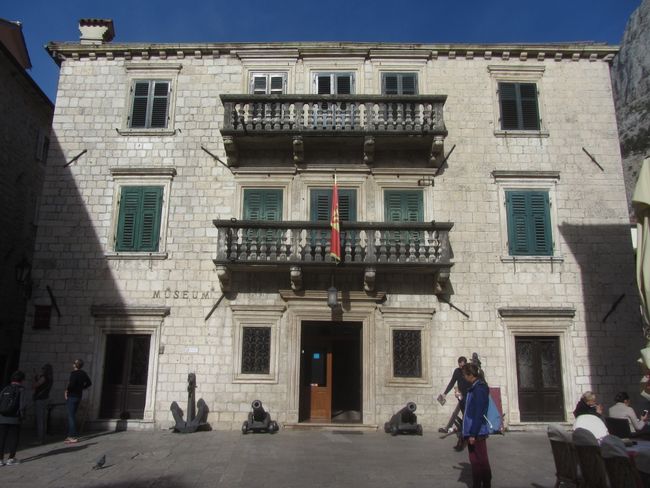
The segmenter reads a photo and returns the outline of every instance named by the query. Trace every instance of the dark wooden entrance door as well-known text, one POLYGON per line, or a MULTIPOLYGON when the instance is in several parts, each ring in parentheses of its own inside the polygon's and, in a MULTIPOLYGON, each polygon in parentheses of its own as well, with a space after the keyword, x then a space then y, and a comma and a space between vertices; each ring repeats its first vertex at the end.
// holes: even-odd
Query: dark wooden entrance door
POLYGON ((562 382, 559 337, 532 337, 520 336, 515 338, 516 350, 519 407, 521 421, 565 421, 562 382))
POLYGON ((300 401, 299 421, 322 422, 337 422, 354 423, 361 422, 361 325, 354 323, 322 322, 305 322, 302 326, 301 342, 300 401))
POLYGON ((105 360, 102 393, 100 408, 100 416, 104 418, 139 419, 143 418, 146 396, 146 390, 148 374, 149 354, 151 335, 108 334, 106 339, 105 360))

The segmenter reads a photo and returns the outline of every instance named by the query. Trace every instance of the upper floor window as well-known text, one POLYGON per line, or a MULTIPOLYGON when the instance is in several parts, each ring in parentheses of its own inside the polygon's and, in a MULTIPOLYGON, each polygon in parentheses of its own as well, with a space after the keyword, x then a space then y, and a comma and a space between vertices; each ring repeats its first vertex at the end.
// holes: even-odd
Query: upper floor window
MULTIPOLYGON (((310 193, 310 221, 324 221, 329 222, 331 218, 331 205, 332 189, 312 189, 310 193)), ((355 222, 357 217, 357 207, 356 190, 352 189, 338 189, 339 199, 339 220, 345 222, 355 222)))
POLYGON ((540 130, 540 120, 538 104, 537 87, 536 83, 524 83, 498 82, 501 130, 540 130))
POLYGON ((423 222, 423 193, 419 190, 385 190, 385 222, 423 222))
POLYGON ((115 252, 157 252, 159 248, 160 233, 163 198, 163 186, 123 186, 120 193, 119 212, 115 245, 115 252))
POLYGON ((316 73, 314 76, 314 92, 318 94, 322 94, 326 95, 331 94, 337 94, 341 95, 354 93, 354 77, 353 73, 316 73))
POLYGON ((134 80, 131 87, 131 109, 128 124, 129 128, 154 128, 163 129, 168 127, 169 113, 169 103, 171 88, 171 80, 134 80))
POLYGON ((252 188, 250 189, 244 189, 243 198, 243 220, 250 220, 277 221, 282 220, 283 200, 283 193, 281 189, 266 189, 252 188))
POLYGON ((551 230, 551 225, 549 195, 547 191, 527 190, 505 191, 506 202, 508 237, 508 249, 511 256, 523 255, 528 256, 549 256, 553 254, 553 244, 551 230))
POLYGON ((286 73, 251 73, 250 88, 250 94, 260 95, 281 94, 286 92, 286 73))
POLYGON ((417 73, 382 73, 382 94, 389 95, 417 95, 417 73))

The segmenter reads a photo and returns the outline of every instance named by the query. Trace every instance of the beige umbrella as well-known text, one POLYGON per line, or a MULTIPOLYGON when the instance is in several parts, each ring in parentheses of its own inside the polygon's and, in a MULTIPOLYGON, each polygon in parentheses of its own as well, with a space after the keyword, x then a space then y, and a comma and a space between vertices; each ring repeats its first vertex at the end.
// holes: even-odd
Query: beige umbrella
MULTIPOLYGON (((646 158, 642 164, 633 196, 633 204, 637 218, 637 245, 636 276, 641 302, 641 313, 643 318, 645 338, 650 340, 650 312, 648 308, 650 303, 650 158, 646 158)), ((650 341, 641 352, 646 367, 650 368, 650 341)))

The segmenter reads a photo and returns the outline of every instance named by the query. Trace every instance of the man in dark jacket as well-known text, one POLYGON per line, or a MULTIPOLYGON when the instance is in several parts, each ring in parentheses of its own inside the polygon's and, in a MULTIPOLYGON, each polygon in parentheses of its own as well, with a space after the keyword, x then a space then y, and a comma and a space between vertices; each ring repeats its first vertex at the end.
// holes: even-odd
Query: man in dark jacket
POLYGON ((480 370, 476 364, 468 364, 463 367, 464 378, 472 385, 468 389, 462 428, 463 437, 468 443, 469 460, 472 468, 473 488, 490 488, 492 476, 488 455, 486 441, 489 434, 486 418, 489 402, 489 389, 486 383, 480 379, 480 370))
POLYGON ((458 433, 458 441, 454 449, 460 451, 465 447, 460 433, 461 421, 461 415, 464 411, 465 405, 465 397, 470 384, 465 380, 462 369, 467 362, 467 358, 461 355, 458 359, 458 366, 454 371, 445 391, 438 396, 438 400, 441 404, 445 404, 442 400, 452 389, 456 385, 455 395, 458 400, 458 404, 452 414, 446 427, 439 429, 440 432, 445 433, 451 432, 452 426, 455 426, 458 433))
POLYGON ((67 443, 74 443, 78 442, 78 434, 76 424, 76 413, 81 401, 83 390, 88 388, 92 384, 90 379, 86 373, 82 370, 84 362, 80 359, 76 359, 73 364, 73 370, 70 374, 68 385, 65 391, 66 404, 68 415, 68 435, 64 442, 67 443))
POLYGON ((0 414, 0 466, 11 466, 21 463, 16 458, 16 452, 19 440, 21 422, 25 412, 26 404, 26 396, 24 392, 23 382, 25 378, 25 374, 21 371, 15 371, 11 377, 11 382, 9 387, 15 388, 19 397, 17 404, 18 406, 14 413, 4 415, 0 414), (10 455, 5 462, 4 458, 5 451, 10 455))

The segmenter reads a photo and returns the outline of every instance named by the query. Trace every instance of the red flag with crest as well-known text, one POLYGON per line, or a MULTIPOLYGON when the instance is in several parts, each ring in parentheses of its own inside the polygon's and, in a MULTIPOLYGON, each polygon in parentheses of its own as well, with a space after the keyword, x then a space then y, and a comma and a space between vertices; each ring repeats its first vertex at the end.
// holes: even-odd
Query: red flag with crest
POLYGON ((341 261, 341 247, 340 238, 339 215, 339 207, 338 190, 336 177, 336 173, 334 176, 334 184, 332 192, 331 211, 331 220, 330 218, 331 233, 330 254, 333 260, 337 263, 341 261))

